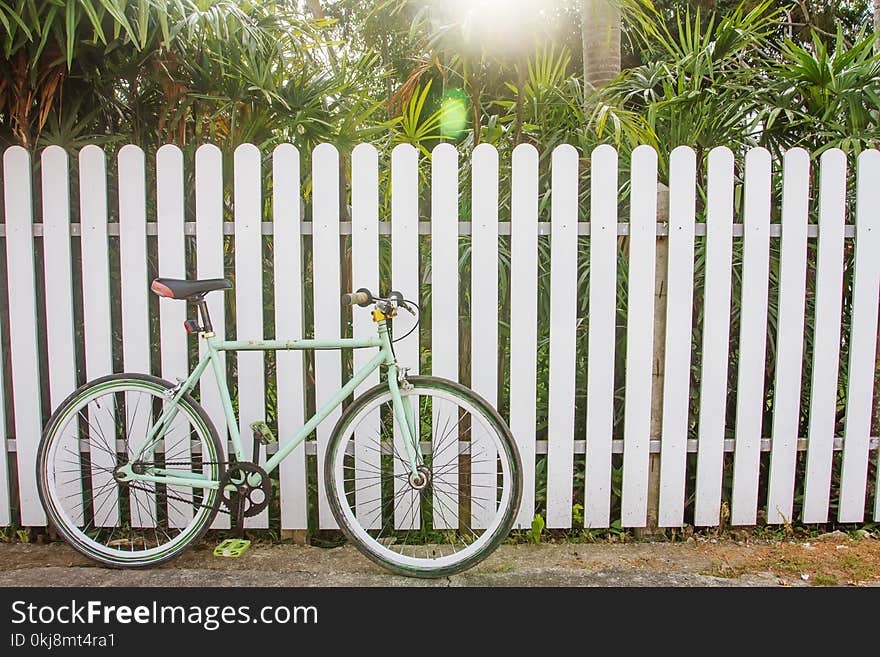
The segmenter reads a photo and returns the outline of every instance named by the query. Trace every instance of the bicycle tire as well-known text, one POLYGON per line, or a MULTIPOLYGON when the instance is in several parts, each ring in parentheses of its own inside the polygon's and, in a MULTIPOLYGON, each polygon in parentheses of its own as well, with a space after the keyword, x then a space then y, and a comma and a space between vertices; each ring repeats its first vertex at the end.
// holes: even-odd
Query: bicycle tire
MULTIPOLYGON (((502 490, 494 493, 496 505, 491 521, 486 528, 468 528, 474 541, 468 545, 462 536, 470 540, 462 526, 466 521, 468 503, 462 500, 462 491, 469 491, 473 511, 475 481, 474 434, 469 435, 470 445, 456 437, 451 438, 471 456, 446 457, 448 462, 437 464, 444 447, 431 454, 430 490, 420 493, 419 520, 423 542, 413 545, 412 555, 402 554, 407 548, 401 542, 401 532, 409 540, 414 529, 396 531, 398 520, 393 520, 395 537, 391 543, 373 528, 363 526, 372 524, 358 508, 359 480, 357 476, 346 479, 346 459, 350 471, 357 467, 352 450, 357 449, 354 435, 369 414, 391 399, 387 385, 380 384, 368 390, 348 407, 336 424, 327 447, 324 465, 324 478, 332 511, 342 531, 353 545, 374 562, 396 573, 408 576, 434 578, 454 574, 472 567, 490 555, 507 535, 515 521, 522 491, 522 476, 519 452, 509 429, 494 407, 473 391, 453 381, 429 376, 413 376, 406 381, 412 388, 400 390, 404 399, 419 398, 419 426, 427 425, 420 398, 428 396, 441 402, 440 407, 460 399, 464 410, 477 413, 483 427, 491 430, 496 456, 496 468, 487 477, 503 478, 502 490), (446 553, 431 541, 450 532, 462 532, 452 538, 452 554, 446 553), (455 487, 439 484, 439 476, 455 471, 455 487), (456 513, 439 496, 455 493, 456 513), (462 551, 455 550, 455 539, 462 541, 462 551), (439 516, 443 516, 440 529, 436 527, 439 516), (427 557, 416 556, 424 548, 427 557), (446 518, 446 511, 450 511, 451 520, 446 518), (401 554, 392 548, 400 546, 401 554)), ((433 425, 439 424, 431 401, 431 446, 438 444, 433 425)), ((386 524, 400 515, 398 509, 379 512, 389 514, 386 524)), ((379 458, 389 447, 379 442, 379 458)), ((379 507, 382 508, 382 480, 380 475, 379 507)), ((392 495, 392 506, 398 498, 396 487, 392 495)), ((490 488, 484 501, 491 500, 493 494, 490 488)), ((393 474, 394 478, 399 482, 401 475, 393 474)), ((461 424, 460 416, 453 430, 461 424)), ((468 432, 474 427, 470 419, 468 432)), ((389 470, 387 463, 379 469, 389 470)), ((471 522, 476 515, 472 510, 471 522)))

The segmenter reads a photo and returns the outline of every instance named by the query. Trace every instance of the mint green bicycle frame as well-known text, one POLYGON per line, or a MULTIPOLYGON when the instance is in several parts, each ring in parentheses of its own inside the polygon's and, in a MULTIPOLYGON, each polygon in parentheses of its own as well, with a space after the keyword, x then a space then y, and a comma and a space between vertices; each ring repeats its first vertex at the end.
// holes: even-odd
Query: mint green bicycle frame
POLYGON ((418 476, 418 467, 423 461, 413 437, 416 433, 411 405, 404 404, 400 393, 398 370, 386 322, 383 318, 377 322, 379 337, 365 338, 343 338, 332 340, 311 339, 226 341, 217 339, 212 333, 202 334, 207 350, 185 381, 178 385, 172 398, 151 428, 139 452, 125 465, 118 470, 118 476, 126 481, 140 481, 218 490, 220 482, 196 472, 184 473, 179 470, 168 471, 155 467, 142 474, 134 473, 131 465, 141 460, 150 461, 156 445, 163 437, 166 429, 176 417, 180 400, 193 389, 209 365, 212 366, 236 460, 240 462, 247 461, 226 380, 226 375, 220 355, 223 351, 240 351, 317 350, 371 348, 379 348, 378 353, 362 368, 323 406, 300 428, 290 441, 283 445, 262 467, 270 473, 338 406, 377 368, 384 366, 388 369, 387 383, 392 399, 395 416, 399 423, 407 457, 413 476, 418 476))

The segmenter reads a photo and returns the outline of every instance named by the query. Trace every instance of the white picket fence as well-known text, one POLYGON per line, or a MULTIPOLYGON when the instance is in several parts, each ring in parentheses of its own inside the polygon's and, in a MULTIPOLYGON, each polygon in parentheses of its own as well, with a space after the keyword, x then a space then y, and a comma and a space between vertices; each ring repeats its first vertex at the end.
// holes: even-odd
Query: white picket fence
MULTIPOLYGON (((79 208, 70 209, 69 156, 56 146, 40 153, 40 181, 32 186, 33 163, 23 148, 8 148, 3 159, 4 239, 7 271, 8 335, 3 335, 5 416, 0 416, 7 449, 0 449, 0 524, 45 525, 33 468, 45 417, 78 385, 76 329, 81 327, 86 380, 112 372, 114 332, 123 334, 121 362, 125 371, 151 371, 151 316, 158 306, 160 375, 170 380, 185 376, 192 359, 184 330, 185 304, 148 299, 149 253, 156 249, 158 274, 171 277, 235 276, 234 296, 208 295, 217 334, 232 334, 224 319, 224 305, 235 300, 234 330, 239 340, 264 336, 264 242, 272 238, 275 336, 300 337, 304 331, 303 244, 311 242, 315 336, 340 336, 340 235, 351 234, 353 286, 379 289, 380 236, 391 235, 392 288, 417 299, 420 283, 419 235, 430 235, 432 374, 458 378, 460 289, 471 286, 470 386, 498 404, 499 304, 499 239, 510 239, 511 264, 509 423, 521 449, 525 482, 519 525, 529 527, 535 510, 536 455, 547 453, 546 522, 550 528, 572 527, 575 459, 584 459, 584 525, 590 527, 646 525, 650 453, 660 452, 660 524, 681 526, 688 494, 694 496, 694 524, 714 526, 720 522, 725 452, 734 454, 730 522, 755 525, 761 499, 770 523, 792 521, 795 495, 803 490, 803 522, 828 521, 833 457, 842 451, 836 519, 845 522, 864 521, 870 460, 879 447, 870 434, 880 278, 880 151, 866 151, 858 157, 855 225, 846 225, 847 161, 842 151, 828 150, 820 158, 819 226, 808 221, 810 157, 795 148, 783 158, 783 198, 771 198, 771 156, 761 148, 746 154, 742 217, 734 217, 734 155, 724 147, 708 154, 706 222, 696 223, 696 153, 682 146, 670 155, 670 222, 656 222, 657 153, 644 145, 632 152, 630 215, 618 217, 618 154, 608 145, 592 151, 589 181, 579 171, 579 153, 562 145, 551 154, 552 200, 549 221, 539 215, 538 152, 526 144, 513 150, 510 218, 499 219, 499 155, 491 145, 480 145, 467 164, 450 145, 439 145, 432 154, 430 209, 419 208, 418 151, 404 144, 391 153, 391 221, 379 220, 379 153, 369 144, 353 149, 350 222, 340 222, 340 156, 332 145, 321 145, 312 153, 312 217, 302 217, 300 155, 292 145, 278 146, 272 155, 271 216, 264 216, 262 153, 245 144, 234 155, 234 221, 224 221, 223 158, 215 146, 199 147, 195 157, 195 222, 185 222, 184 158, 178 147, 165 146, 155 155, 156 187, 147 189, 145 154, 132 145, 118 151, 118 175, 108 180, 106 154, 94 145, 79 152, 79 208), (548 440, 536 441, 536 355, 539 240, 550 237, 551 286, 548 440), (656 240, 667 235, 669 251, 667 313, 661 436, 651 436, 656 240), (620 235, 628 235, 628 311, 623 435, 612 435, 618 284, 617 269, 620 235), (575 435, 578 258, 589 258, 589 303, 586 435, 575 435), (808 241, 818 241, 815 329, 808 435, 799 437, 808 241), (696 237, 706 241, 698 436, 688 439, 696 237), (725 435, 734 240, 744 240, 735 435, 725 435), (779 294, 773 426, 762 426, 769 294, 779 294), (851 334, 841 335, 844 249, 852 240, 856 251, 851 334), (839 358, 850 359, 844 433, 836 436, 839 358), (472 216, 459 216, 459 166, 472 166, 472 216), (781 240, 782 264, 777 289, 771 290, 768 266, 771 240, 781 240), (622 454, 621 508, 612 509, 612 454, 622 454), (460 236, 471 235, 471 279, 459 280, 460 236), (578 223, 578 185, 591 185, 589 223, 578 223), (688 453, 696 453, 696 490, 686 490, 688 453), (118 216, 108 216, 108 184, 118 186, 118 216), (224 267, 224 236, 234 235, 234 264, 224 267), (769 477, 759 487, 760 453, 770 451, 769 477), (806 450, 806 475, 796 482, 797 451, 806 450), (186 240, 195 240, 195 270, 187 268, 186 240), (771 224, 771 206, 781 202, 782 222, 771 224), (578 236, 588 236, 589 256, 579 252, 578 236), (146 220, 154 194, 157 222, 146 220), (35 194, 41 194, 41 216, 34 216, 35 194), (13 488, 21 517, 12 517, 13 488), (119 268, 118 290, 109 272, 119 268), (117 305, 121 327, 110 319, 117 305)), ((337 412, 317 431, 317 440, 296 450, 281 467, 281 528, 307 528, 307 454, 317 454, 319 490, 323 489, 321 461, 337 412)), ((284 441, 304 420, 308 390, 301 352, 278 352, 276 366, 279 435, 284 441)), ((265 355, 250 351, 236 355, 242 435, 251 421, 266 417, 265 355)), ((314 395, 319 405, 340 387, 344 369, 340 352, 316 353, 314 395)), ((225 435, 217 392, 208 376, 200 389, 202 403, 225 435)), ((417 373, 420 350, 418 332, 397 346, 398 359, 417 373)), ((375 330, 366 312, 354 312, 354 335, 366 335, 375 330)), ((320 526, 333 526, 327 499, 319 492, 320 526)), ((370 355, 361 349, 353 355, 356 368, 370 355)), ((268 526, 265 511, 251 526, 268 526)))

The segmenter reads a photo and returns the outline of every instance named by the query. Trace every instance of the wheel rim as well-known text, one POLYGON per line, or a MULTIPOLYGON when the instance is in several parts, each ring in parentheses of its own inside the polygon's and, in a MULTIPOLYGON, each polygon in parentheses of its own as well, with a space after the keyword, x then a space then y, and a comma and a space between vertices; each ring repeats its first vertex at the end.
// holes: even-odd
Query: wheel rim
MULTIPOLYGON (((164 387, 137 380, 112 382, 89 389, 58 415, 48 436, 42 470, 47 511, 60 532, 77 547, 90 556, 114 563, 148 563, 165 558, 186 546, 211 518, 216 491, 189 487, 168 486, 143 482, 120 483, 114 475, 118 466, 129 461, 134 453, 145 441, 148 428, 159 416, 167 399, 164 387)), ((210 430, 190 407, 181 402, 177 415, 157 444, 154 459, 142 467, 161 466, 177 475, 200 473, 216 481, 220 476, 220 466, 210 430)))
POLYGON ((510 517, 514 490, 514 474, 506 442, 485 412, 465 398, 442 389, 417 387, 401 391, 405 402, 411 404, 418 421, 425 462, 420 469, 429 481, 425 484, 420 477, 412 477, 391 406, 390 393, 384 392, 366 404, 341 432, 332 455, 332 494, 343 524, 359 544, 378 559, 406 570, 426 571, 450 569, 463 562, 470 561, 491 547, 510 517))

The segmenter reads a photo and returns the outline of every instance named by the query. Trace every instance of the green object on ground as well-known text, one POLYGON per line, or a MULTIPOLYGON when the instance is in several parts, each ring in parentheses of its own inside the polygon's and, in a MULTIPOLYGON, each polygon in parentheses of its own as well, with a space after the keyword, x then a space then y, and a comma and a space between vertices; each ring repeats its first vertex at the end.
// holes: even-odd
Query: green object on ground
POLYGON ((246 550, 250 547, 252 541, 244 539, 224 539, 214 550, 214 556, 222 557, 237 558, 243 555, 246 550))

